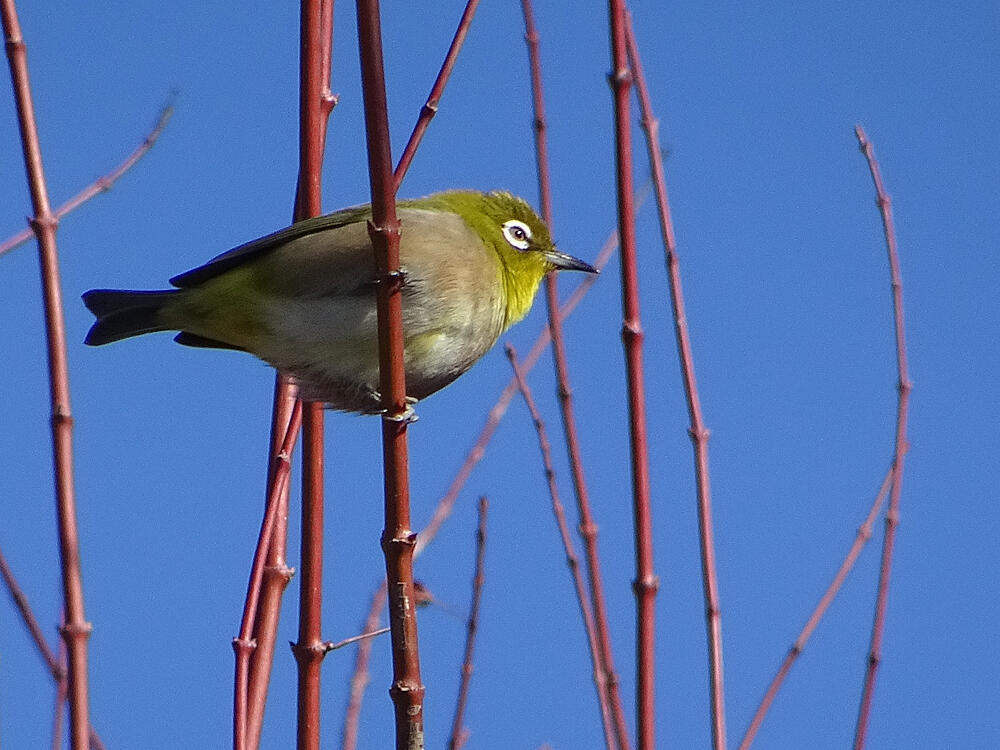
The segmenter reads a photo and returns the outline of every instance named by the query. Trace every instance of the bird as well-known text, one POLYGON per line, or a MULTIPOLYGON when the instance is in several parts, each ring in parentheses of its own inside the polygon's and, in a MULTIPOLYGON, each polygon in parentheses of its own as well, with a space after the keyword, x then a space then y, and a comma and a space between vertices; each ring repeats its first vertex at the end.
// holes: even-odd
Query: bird
MULTIPOLYGON (((183 345, 247 351, 294 379, 304 400, 322 402, 328 409, 365 414, 381 414, 376 303, 377 272, 368 227, 372 214, 369 203, 296 222, 287 228, 239 246, 169 280, 174 289, 153 291, 94 289, 83 294, 84 305, 97 317, 84 341, 93 347, 152 332, 178 331, 175 340, 183 345)), ((482 358, 508 328, 525 317, 547 272, 566 270, 598 273, 591 264, 556 249, 546 225, 525 200, 505 191, 448 190, 397 203, 407 401, 414 403, 449 385, 482 358)))

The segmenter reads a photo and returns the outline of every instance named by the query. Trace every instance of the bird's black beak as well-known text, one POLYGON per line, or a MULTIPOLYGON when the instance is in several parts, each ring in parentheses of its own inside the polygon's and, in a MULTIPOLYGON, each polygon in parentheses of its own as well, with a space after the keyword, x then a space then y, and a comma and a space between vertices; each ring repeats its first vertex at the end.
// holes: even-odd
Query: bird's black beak
POLYGON ((545 253, 546 258, 552 266, 559 270, 570 270, 581 271, 594 274, 599 273, 598 269, 585 261, 553 249, 545 253))

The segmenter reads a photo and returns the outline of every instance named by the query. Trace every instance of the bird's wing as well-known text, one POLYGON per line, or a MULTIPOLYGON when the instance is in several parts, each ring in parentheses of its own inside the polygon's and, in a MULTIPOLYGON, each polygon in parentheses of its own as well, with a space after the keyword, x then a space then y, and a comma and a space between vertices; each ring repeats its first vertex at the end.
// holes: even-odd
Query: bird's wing
MULTIPOLYGON (((371 216, 369 205, 364 205, 343 209, 333 213, 300 221, 287 228, 229 250, 198 267, 171 278, 169 283, 180 288, 195 287, 228 271, 258 259, 297 240, 301 240, 330 230, 335 230, 359 223, 366 233, 365 221, 371 216)), ((322 242, 327 246, 334 246, 333 242, 322 242)), ((314 237, 312 242, 306 244, 317 244, 314 237)), ((345 258, 345 263, 350 263, 351 259, 345 258)))

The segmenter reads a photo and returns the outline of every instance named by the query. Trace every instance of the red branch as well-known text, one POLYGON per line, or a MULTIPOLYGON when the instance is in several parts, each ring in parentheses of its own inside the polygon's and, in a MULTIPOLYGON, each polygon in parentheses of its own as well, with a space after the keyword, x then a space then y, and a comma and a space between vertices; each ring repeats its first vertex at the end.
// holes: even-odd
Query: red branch
POLYGON ((46 640, 41 627, 31 608, 26 595, 18 583, 2 552, 0 552, 0 577, 4 582, 18 611, 49 671, 53 678, 57 683, 63 680, 65 676, 65 668, 62 664, 62 660, 54 653, 46 640))
POLYGON ((279 521, 282 506, 281 497, 287 493, 291 454, 302 419, 302 403, 296 402, 295 407, 288 420, 288 425, 280 447, 272 462, 272 478, 250 576, 239 636, 232 641, 236 657, 234 700, 234 748, 240 750, 257 746, 248 742, 248 685, 251 667, 250 657, 257 645, 252 635, 260 608, 260 599, 266 562, 275 539, 273 530, 279 521))
MULTIPOLYGON (((301 750, 318 750, 320 746, 320 666, 326 651, 321 632, 324 510, 324 420, 322 403, 310 402, 303 406, 303 481, 302 494, 300 600, 298 639, 292 648, 298 667, 297 747, 301 750)), ((332 0, 302 0, 300 26, 299 170, 296 197, 295 220, 301 220, 322 214, 321 179, 328 117, 333 105, 330 90, 332 47, 332 0)))
POLYGON ((55 485, 65 620, 60 630, 68 652, 68 697, 70 705, 70 747, 74 750, 86 750, 90 735, 88 700, 87 642, 92 626, 85 618, 73 472, 72 432, 73 420, 70 403, 69 380, 56 236, 57 219, 50 208, 31 93, 26 50, 13 0, 1 0, 0 5, 7 53, 14 91, 25 166, 33 207, 31 226, 38 239, 46 333, 55 485))
POLYGON ((421 680, 417 635, 416 598, 413 581, 413 558, 416 538, 411 529, 409 493, 407 429, 413 413, 407 403, 403 355, 402 276, 399 270, 399 223, 396 213, 383 64, 382 43, 378 0, 357 0, 358 29, 371 191, 372 218, 369 228, 377 270, 377 302, 379 341, 380 385, 383 412, 382 427, 385 507, 385 526, 382 537, 392 638, 393 683, 390 691, 396 710, 396 746, 398 750, 422 747, 424 687, 421 680))
POLYGON ((298 640, 292 647, 298 666, 298 694, 297 747, 301 750, 318 750, 320 746, 320 667, 327 650, 321 634, 323 552, 323 422, 322 403, 309 402, 304 405, 303 424, 303 479, 302 496, 300 602, 298 640))
POLYGON ((648 156, 652 170, 660 227, 664 245, 676 339, 690 423, 689 432, 693 445, 703 589, 705 606, 710 680, 710 710, 714 750, 724 750, 726 742, 723 663, 721 621, 712 519, 708 447, 709 431, 705 424, 701 408, 686 315, 676 242, 670 211, 659 139, 659 122, 654 116, 633 31, 631 14, 627 14, 626 42, 641 112, 641 122, 646 138, 648 156))
MULTIPOLYGON (((614 664, 597 545, 597 525, 593 519, 578 438, 558 301, 557 274, 549 274, 545 281, 549 331, 551 335, 562 420, 579 517, 579 529, 584 545, 599 655, 599 660, 594 667, 599 691, 606 693, 606 700, 601 701, 602 708, 609 707, 614 726, 613 735, 605 722, 606 738, 610 750, 616 746, 622 750, 628 750, 630 742, 614 664)), ((553 224, 550 177, 547 150, 546 127, 539 37, 530 0, 522 0, 530 67, 533 100, 536 158, 542 216, 551 233, 553 224)))
POLYGON ((275 380, 268 475, 265 495, 277 503, 274 524, 267 545, 267 552, 253 626, 252 648, 249 675, 245 747, 255 749, 259 746, 280 613, 281 599, 295 571, 287 565, 287 535, 290 483, 285 477, 277 487, 277 473, 279 469, 288 473, 288 455, 284 450, 285 440, 290 434, 292 441, 287 447, 291 450, 301 422, 301 407, 296 411, 297 400, 294 386, 278 373, 275 380))
POLYGON ((908 449, 907 430, 909 398, 912 387, 909 377, 904 323, 903 290, 890 198, 885 189, 879 166, 870 141, 859 124, 855 129, 860 148, 866 158, 877 195, 877 202, 882 220, 890 270, 898 378, 897 383, 898 394, 891 489, 886 517, 877 595, 868 658, 854 741, 854 750, 860 750, 864 747, 871 708, 876 674, 881 658, 881 650, 891 571, 892 558, 896 529, 899 517, 899 506, 905 455, 908 449))
MULTIPOLYGON (((55 714, 53 720, 53 746, 61 746, 55 727, 61 728, 62 707, 67 699, 67 672, 65 642, 61 641, 58 655, 53 653, 30 606, 27 598, 4 557, 0 553, 0 574, 36 646, 57 686, 57 698, 55 714)), ((96 750, 102 750, 105 746, 92 726, 90 732, 90 747, 96 750)))
POLYGON ((53 750, 59 750, 62 746, 62 734, 67 694, 67 681, 64 674, 67 672, 65 643, 60 640, 60 645, 58 659, 61 676, 57 679, 56 688, 56 696, 53 709, 52 732, 52 738, 50 746, 53 750))
POLYGON ((629 95, 633 77, 628 66, 626 36, 626 12, 624 0, 609 0, 612 71, 609 76, 614 102, 618 220, 621 246, 621 268, 623 319, 622 335, 625 352, 628 393, 635 536, 636 577, 633 583, 637 605, 637 743, 640 750, 652 750, 655 746, 655 673, 654 669, 655 619, 655 599, 659 584, 653 565, 653 543, 650 498, 645 397, 642 350, 643 334, 640 317, 636 238, 634 221, 632 155, 629 95))
MULTIPOLYGON (((481 460, 490 441, 518 389, 513 375, 490 411, 476 440, 444 496, 440 498, 429 522, 418 533, 418 543, 413 555, 418 557, 435 536, 451 513, 461 491, 476 465, 481 460)), ((345 718, 342 746, 342 750, 355 750, 361 701, 367 682, 367 652, 371 647, 370 642, 363 642, 359 648, 351 684, 351 698, 345 718)), ((563 321, 572 313, 599 277, 595 275, 586 275, 560 309, 560 316, 563 321)), ((522 369, 526 373, 532 369, 551 340, 547 326, 539 335, 522 363, 522 369)), ((617 233, 613 232, 599 251, 592 264, 599 269, 604 268, 617 247, 617 233)), ((369 628, 375 629, 384 601, 384 587, 374 594, 367 622, 369 628)))
MULTIPOLYGON (((359 645, 350 682, 349 699, 342 732, 341 750, 356 750, 357 744, 362 699, 366 688, 370 681, 368 667, 373 640, 369 638, 362 641, 359 645)), ((386 589, 383 581, 372 597, 368 614, 362 629, 363 634, 376 632, 379 628, 381 612, 386 600, 386 589)))
POLYGON ((478 506, 478 525, 475 537, 476 543, 475 569, 472 587, 472 597, 467 622, 467 634, 464 650, 459 691, 450 737, 447 744, 447 750, 458 750, 464 745, 469 732, 463 729, 463 719, 473 668, 473 655, 475 640, 478 628, 478 617, 482 591, 485 579, 484 570, 487 513, 488 503, 486 497, 481 497, 478 506))
POLYGON ((752 743, 766 714, 791 668, 802 652, 806 644, 843 584, 854 565, 863 547, 870 540, 875 520, 883 505, 891 483, 892 473, 890 468, 864 522, 858 529, 854 540, 838 571, 798 636, 790 648, 763 697, 739 746, 739 750, 748 750, 752 743))
POLYGON ((402 182, 409 168, 416 151, 431 121, 436 114, 442 94, 455 65, 460 50, 463 44, 480 0, 468 0, 449 48, 430 93, 418 116, 417 121, 396 167, 393 178, 393 193, 397 193, 402 182))
POLYGON ((587 595, 577 556, 557 488, 549 443, 544 424, 518 362, 514 348, 508 344, 506 350, 517 384, 531 416, 537 435, 553 511, 555 517, 583 619, 593 668, 594 681, 601 715, 606 747, 610 750, 616 748, 616 742, 597 633, 591 605, 587 595))
MULTIPOLYGON (((56 209, 53 214, 57 221, 97 195, 110 190, 114 183, 138 162, 152 147, 162 133, 173 112, 173 106, 169 102, 162 108, 154 128, 148 133, 143 141, 130 155, 111 171, 96 180, 56 209)), ((12 250, 31 239, 34 232, 29 228, 12 236, 0 244, 0 255, 12 250)))

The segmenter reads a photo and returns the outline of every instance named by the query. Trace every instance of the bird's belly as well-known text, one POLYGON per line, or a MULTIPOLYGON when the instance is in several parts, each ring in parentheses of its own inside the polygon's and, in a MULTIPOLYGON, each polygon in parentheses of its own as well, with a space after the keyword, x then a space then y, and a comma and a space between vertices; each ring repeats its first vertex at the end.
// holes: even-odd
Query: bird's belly
MULTIPOLYGON (((285 301, 265 311, 266 331, 255 354, 298 380, 306 398, 327 402, 332 408, 350 411, 373 412, 378 410, 379 372, 376 309, 369 299, 326 298, 300 301, 285 301)), ((470 321, 468 315, 458 316, 447 314, 430 315, 418 304, 407 305, 404 299, 404 324, 407 395, 419 400, 446 386, 471 367, 495 342, 498 332, 484 331, 470 321)))

